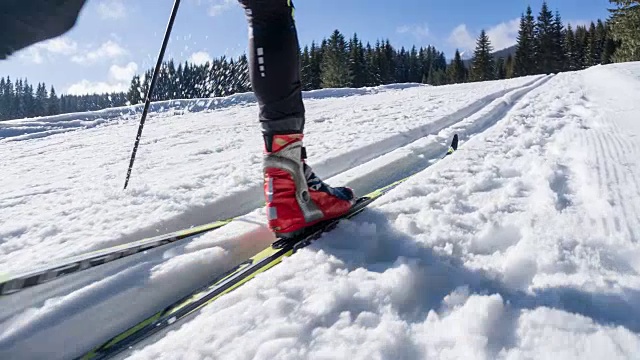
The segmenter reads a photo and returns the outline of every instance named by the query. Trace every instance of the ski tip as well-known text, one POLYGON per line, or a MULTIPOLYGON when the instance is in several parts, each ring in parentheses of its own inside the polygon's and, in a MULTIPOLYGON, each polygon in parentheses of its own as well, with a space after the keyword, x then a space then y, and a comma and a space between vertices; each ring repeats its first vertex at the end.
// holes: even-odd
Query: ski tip
POLYGON ((457 150, 458 146, 458 134, 456 133, 453 138, 452 142, 446 153, 445 157, 452 154, 453 152, 457 150))

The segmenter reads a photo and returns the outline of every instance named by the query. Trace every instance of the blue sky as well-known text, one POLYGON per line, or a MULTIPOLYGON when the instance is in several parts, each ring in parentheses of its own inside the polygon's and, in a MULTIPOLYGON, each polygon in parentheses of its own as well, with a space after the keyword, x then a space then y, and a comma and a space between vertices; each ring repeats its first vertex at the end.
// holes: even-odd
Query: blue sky
MULTIPOLYGON (((27 77, 32 83, 46 82, 48 86, 54 85, 58 93, 78 93, 126 90, 132 74, 143 72, 154 65, 172 5, 173 0, 90 0, 82 11, 77 26, 63 36, 19 52, 8 60, 0 62, 0 76, 27 77)), ((487 29, 496 50, 512 45, 515 41, 519 16, 529 4, 537 15, 543 0, 493 0, 489 1, 467 0, 447 1, 419 0, 296 0, 295 5, 300 42, 303 46, 326 37, 336 28, 350 37, 356 31, 362 40, 374 43, 376 39, 389 38, 393 46, 404 47, 433 45, 450 57, 456 49, 471 50, 480 29, 487 29)), ((197 62, 224 55, 237 56, 247 51, 247 28, 244 14, 236 0, 183 0, 165 57, 183 61, 189 59, 197 62)), ((565 22, 581 23, 608 16, 609 0, 549 0, 548 4, 553 11, 559 10, 565 22)))

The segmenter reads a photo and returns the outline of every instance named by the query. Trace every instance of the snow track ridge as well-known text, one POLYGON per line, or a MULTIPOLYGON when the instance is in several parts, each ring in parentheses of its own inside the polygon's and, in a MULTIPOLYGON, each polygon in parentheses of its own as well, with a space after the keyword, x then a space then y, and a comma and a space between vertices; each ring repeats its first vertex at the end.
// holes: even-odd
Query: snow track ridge
MULTIPOLYGON (((424 170, 436 161, 450 141, 453 134, 457 133, 462 142, 466 141, 473 136, 483 132, 505 117, 508 112, 517 105, 519 100, 525 95, 549 81, 553 75, 538 79, 515 90, 501 91, 499 96, 495 94, 485 97, 483 101, 479 101, 457 112, 461 113, 466 109, 474 108, 474 112, 465 117, 463 121, 457 121, 451 126, 439 129, 437 135, 429 137, 422 137, 409 144, 391 151, 378 158, 366 163, 366 167, 376 169, 372 171, 357 168, 347 172, 345 184, 363 192, 371 191, 387 183, 391 183, 417 172, 424 170), (479 109, 476 107, 484 103, 479 109), (486 104, 489 98, 492 101, 486 104), (366 172, 366 176, 361 175, 366 172)), ((445 123, 444 118, 437 122, 445 123)))

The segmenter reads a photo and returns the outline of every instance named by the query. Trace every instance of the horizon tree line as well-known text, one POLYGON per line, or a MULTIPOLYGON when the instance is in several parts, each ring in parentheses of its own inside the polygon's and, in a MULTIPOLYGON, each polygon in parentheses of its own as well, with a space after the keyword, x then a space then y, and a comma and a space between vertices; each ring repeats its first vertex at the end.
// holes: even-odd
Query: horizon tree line
POLYGON ((13 80, 8 76, 0 78, 0 121, 5 120, 44 116, 55 115, 67 113, 98 110, 111 107, 123 106, 128 103, 126 94, 122 93, 75 95, 62 94, 58 96, 53 85, 47 90, 46 83, 38 83, 35 88, 29 82, 26 78, 13 80))
MULTIPOLYGON (((314 42, 300 49, 301 82, 304 90, 343 87, 360 87, 409 82, 430 84, 435 86, 467 82, 496 80, 523 76, 579 70, 598 64, 640 60, 640 32, 636 31, 640 25, 640 0, 609 0, 616 8, 610 9, 611 17, 605 21, 598 20, 587 25, 564 25, 559 12, 552 13, 546 0, 535 18, 530 5, 522 14, 516 43, 513 51, 506 56, 497 57, 486 31, 482 30, 476 41, 476 47, 470 61, 464 61, 458 49, 449 63, 443 52, 430 45, 426 47, 394 48, 387 38, 364 44, 355 32, 349 40, 337 29, 319 43, 314 42)), ((143 102, 153 70, 150 68, 141 75, 133 76, 128 91, 108 94, 72 95, 57 95, 52 85, 48 92, 46 84, 38 83, 35 88, 25 78, 12 81, 10 77, 0 78, 0 120, 94 110, 143 102)), ((176 65, 173 59, 163 62, 151 101, 216 97, 251 91, 246 54, 235 58, 220 57, 204 64, 182 63, 176 65)))

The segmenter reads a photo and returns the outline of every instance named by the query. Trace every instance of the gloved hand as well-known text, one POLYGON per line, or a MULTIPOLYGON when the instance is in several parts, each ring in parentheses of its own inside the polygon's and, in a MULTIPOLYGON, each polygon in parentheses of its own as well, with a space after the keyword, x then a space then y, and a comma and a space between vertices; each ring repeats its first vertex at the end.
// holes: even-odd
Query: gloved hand
POLYGON ((73 27, 86 0, 0 0, 0 60, 5 59, 13 53, 36 43, 62 35, 73 27))

